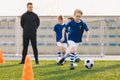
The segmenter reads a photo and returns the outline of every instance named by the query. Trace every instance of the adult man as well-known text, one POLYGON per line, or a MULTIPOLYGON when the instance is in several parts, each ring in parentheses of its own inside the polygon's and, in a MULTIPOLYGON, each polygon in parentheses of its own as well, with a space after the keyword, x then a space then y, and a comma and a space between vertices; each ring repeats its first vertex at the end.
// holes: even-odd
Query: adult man
POLYGON ((26 55, 27 55, 28 45, 29 45, 29 41, 31 41, 32 46, 34 54, 36 64, 39 64, 38 57, 37 43, 36 39, 37 35, 36 36, 37 30, 38 26, 39 28, 40 21, 37 15, 37 13, 36 15, 33 11, 33 5, 30 1, 28 4, 27 2, 27 12, 24 13, 21 18, 21 25, 23 29, 23 48, 22 55, 22 59, 20 63, 20 64, 24 64, 26 55))

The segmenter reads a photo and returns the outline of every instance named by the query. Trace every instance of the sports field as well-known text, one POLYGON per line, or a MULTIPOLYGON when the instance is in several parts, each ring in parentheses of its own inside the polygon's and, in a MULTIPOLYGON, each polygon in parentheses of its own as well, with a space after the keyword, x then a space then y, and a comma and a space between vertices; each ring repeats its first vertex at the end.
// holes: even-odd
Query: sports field
MULTIPOLYGON (((62 66, 58 66, 56 63, 56 61, 50 60, 41 60, 39 65, 36 65, 33 60, 32 63, 32 64, 34 76, 35 79, 33 80, 120 80, 120 60, 118 61, 102 61, 104 60, 99 61, 95 61, 95 66, 91 69, 87 69, 83 66, 84 62, 83 61, 79 62, 77 68, 76 66, 75 70, 69 70, 69 62, 68 60, 66 64, 62 66)), ((23 65, 17 64, 20 62, 17 60, 8 60, 10 61, 6 61, 6 63, 2 64, 0 64, 0 80, 21 80, 22 77, 23 65)))

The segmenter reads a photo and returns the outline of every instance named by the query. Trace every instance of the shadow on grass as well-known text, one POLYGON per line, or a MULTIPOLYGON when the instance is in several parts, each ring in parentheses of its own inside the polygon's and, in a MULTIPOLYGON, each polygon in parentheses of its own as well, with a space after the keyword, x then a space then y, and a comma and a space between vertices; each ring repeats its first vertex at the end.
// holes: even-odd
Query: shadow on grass
MULTIPOLYGON (((106 66, 108 67, 102 67, 93 69, 89 69, 78 71, 80 72, 71 71, 71 74, 66 74, 62 73, 65 75, 55 76, 54 77, 52 80, 57 80, 55 79, 60 80, 58 79, 63 80, 65 80, 63 79, 67 80, 80 76, 84 76, 90 74, 101 72, 112 69, 120 68, 120 64, 115 64, 117 65, 106 66)), ((51 78, 47 78, 49 79, 45 79, 47 80, 51 80, 51 78)), ((57 72, 59 73, 58 70, 57 72)), ((61 73, 61 72, 60 71, 60 73, 61 73)), ((49 74, 48 73, 48 75, 49 75, 49 74)))
POLYGON ((7 65, 1 65, 0 68, 6 68, 11 67, 20 66, 20 64, 9 64, 7 65))
POLYGON ((39 68, 36 70, 40 70, 38 72, 40 71, 41 75, 40 73, 41 76, 46 76, 46 75, 50 76, 51 75, 62 74, 67 71, 69 70, 64 69, 64 70, 59 67, 62 67, 62 65, 57 65, 56 63, 52 63, 50 64, 39 65, 33 66, 34 69, 39 68), (44 69, 45 71, 41 73, 40 69, 44 69))
POLYGON ((48 76, 52 75, 63 74, 68 70, 64 69, 66 70, 60 69, 58 69, 56 70, 43 73, 43 76, 49 75, 48 76))
POLYGON ((44 66, 40 64, 32 67, 35 68, 49 68, 58 66, 58 65, 54 63, 52 64, 44 64, 44 66))

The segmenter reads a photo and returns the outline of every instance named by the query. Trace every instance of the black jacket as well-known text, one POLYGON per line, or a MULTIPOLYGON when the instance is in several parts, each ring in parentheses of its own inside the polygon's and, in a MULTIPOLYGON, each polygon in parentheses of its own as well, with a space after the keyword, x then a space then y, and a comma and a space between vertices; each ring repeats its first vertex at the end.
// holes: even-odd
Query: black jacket
POLYGON ((23 37, 36 36, 37 28, 39 27, 40 21, 38 16, 36 16, 38 15, 33 12, 28 12, 28 11, 22 15, 21 18, 21 25, 23 29, 23 37))

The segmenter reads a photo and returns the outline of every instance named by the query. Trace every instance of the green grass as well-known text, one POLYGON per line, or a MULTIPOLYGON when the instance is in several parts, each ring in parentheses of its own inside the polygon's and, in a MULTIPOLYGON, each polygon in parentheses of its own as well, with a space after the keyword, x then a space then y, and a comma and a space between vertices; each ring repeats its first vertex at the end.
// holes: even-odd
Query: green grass
MULTIPOLYGON (((56 61, 54 61, 48 60, 50 61, 43 60, 45 61, 41 60, 39 65, 36 65, 33 60, 32 63, 34 75, 35 80, 120 80, 120 61, 95 61, 95 66, 91 69, 86 69, 83 65, 83 61, 81 61, 75 69, 76 70, 69 70, 69 61, 67 61, 67 63, 65 65, 61 66, 56 65, 56 61)), ((18 65, 19 61, 11 60, 10 61, 6 61, 6 63, 2 64, 0 64, 0 80, 21 80, 23 68, 23 65, 18 65)))

